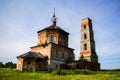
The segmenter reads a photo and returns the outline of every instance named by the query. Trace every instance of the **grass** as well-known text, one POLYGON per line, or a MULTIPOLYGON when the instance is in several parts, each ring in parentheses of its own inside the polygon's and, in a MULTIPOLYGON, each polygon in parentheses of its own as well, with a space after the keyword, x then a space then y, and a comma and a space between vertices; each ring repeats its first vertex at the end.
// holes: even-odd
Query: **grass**
POLYGON ((50 72, 45 71, 33 72, 24 72, 26 71, 22 72, 18 71, 14 69, 12 69, 0 68, 0 80, 120 80, 120 71, 101 71, 95 72, 87 70, 57 70, 50 72))

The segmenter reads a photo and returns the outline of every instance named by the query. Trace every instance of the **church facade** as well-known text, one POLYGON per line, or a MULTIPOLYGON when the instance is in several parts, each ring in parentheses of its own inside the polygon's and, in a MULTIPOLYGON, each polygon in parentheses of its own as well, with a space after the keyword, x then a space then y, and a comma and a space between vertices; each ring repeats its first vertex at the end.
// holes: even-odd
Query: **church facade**
POLYGON ((30 51, 24 54, 17 56, 17 68, 15 69, 22 71, 26 71, 24 70, 31 71, 48 70, 54 70, 59 68, 70 69, 83 69, 98 70, 100 69, 100 64, 98 63, 98 59, 97 55, 95 51, 95 45, 92 27, 92 23, 90 19, 88 18, 82 19, 81 28, 81 40, 80 45, 81 47, 80 58, 84 58, 83 60, 75 61, 74 58, 74 49, 69 47, 68 48, 69 33, 65 31, 57 25, 57 19, 54 12, 54 14, 52 18, 52 24, 44 29, 37 32, 38 34, 38 44, 34 46, 32 46, 30 51), (96 69, 91 69, 94 67, 96 69), (86 67, 87 65, 87 69, 86 67), (85 60, 87 61, 84 61, 85 60))

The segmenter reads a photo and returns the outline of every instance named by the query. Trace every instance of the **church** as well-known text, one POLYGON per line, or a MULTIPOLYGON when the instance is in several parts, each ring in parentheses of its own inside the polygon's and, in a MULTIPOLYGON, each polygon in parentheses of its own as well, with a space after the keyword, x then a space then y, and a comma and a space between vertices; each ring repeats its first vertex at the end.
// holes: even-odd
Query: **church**
POLYGON ((95 50, 95 46, 94 35, 92 27, 92 22, 90 18, 85 18, 81 20, 81 40, 80 45, 81 49, 80 56, 79 55, 80 59, 78 61, 74 60, 75 56, 74 55, 74 49, 69 47, 68 41, 69 39, 69 33, 67 32, 57 25, 57 18, 54 11, 54 13, 52 19, 52 24, 49 26, 37 32, 38 34, 38 44, 29 48, 31 48, 31 50, 21 55, 17 56, 17 65, 16 69, 22 71, 32 71, 47 70, 64 69, 84 69, 95 70, 100 70, 100 63, 98 63, 98 58, 97 54, 95 50))

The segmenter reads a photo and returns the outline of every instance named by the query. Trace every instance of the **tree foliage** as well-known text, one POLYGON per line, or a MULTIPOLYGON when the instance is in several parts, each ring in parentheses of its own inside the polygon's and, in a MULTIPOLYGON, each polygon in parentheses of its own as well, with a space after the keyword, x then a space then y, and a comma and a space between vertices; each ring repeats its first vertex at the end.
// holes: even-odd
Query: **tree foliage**
POLYGON ((6 62, 8 63, 5 63, 4 67, 7 68, 16 68, 16 64, 11 62, 6 62))
POLYGON ((0 68, 4 68, 4 65, 1 61, 0 64, 0 68))
POLYGON ((88 62, 87 59, 85 59, 83 55, 82 55, 79 60, 80 61, 84 62, 88 62))

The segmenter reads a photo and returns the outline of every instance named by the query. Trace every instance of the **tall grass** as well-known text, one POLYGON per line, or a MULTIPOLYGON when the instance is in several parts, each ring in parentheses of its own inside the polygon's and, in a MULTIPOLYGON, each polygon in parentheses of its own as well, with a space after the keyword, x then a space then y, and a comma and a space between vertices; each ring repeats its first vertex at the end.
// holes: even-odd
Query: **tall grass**
POLYGON ((52 71, 53 72, 44 71, 32 72, 22 71, 24 72, 17 71, 14 69, 7 69, 3 68, 5 69, 0 68, 0 80, 120 80, 120 71, 101 71, 95 72, 87 70, 58 70, 60 69, 56 70, 52 71))
POLYGON ((79 74, 86 75, 90 74, 88 75, 93 74, 97 73, 89 70, 82 69, 84 70, 77 70, 79 69, 73 70, 65 70, 57 69, 52 72, 51 73, 55 75, 78 75, 79 74))

